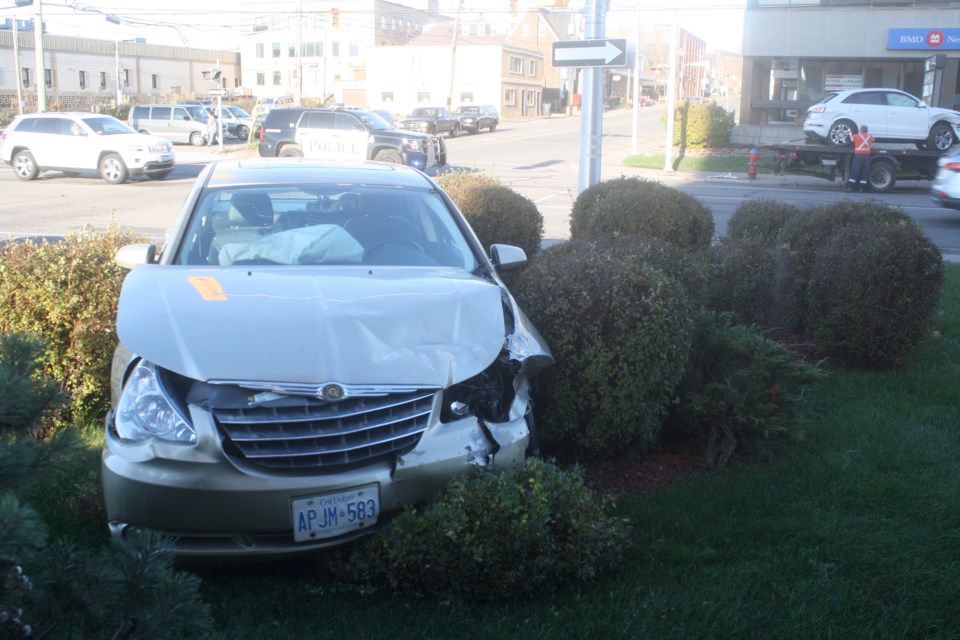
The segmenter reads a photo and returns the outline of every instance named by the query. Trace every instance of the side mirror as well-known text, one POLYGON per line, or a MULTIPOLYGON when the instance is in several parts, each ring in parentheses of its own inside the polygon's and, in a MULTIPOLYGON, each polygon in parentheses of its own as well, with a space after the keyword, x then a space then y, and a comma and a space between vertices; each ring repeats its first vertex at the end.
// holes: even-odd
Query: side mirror
POLYGON ((527 263, 527 257, 523 249, 511 245, 501 244, 492 244, 490 247, 490 259, 499 273, 516 270, 524 267, 527 263))
POLYGON ((139 264, 149 264, 154 262, 156 255, 156 246, 152 244, 133 244, 121 247, 115 255, 114 261, 119 267, 129 270, 139 264))

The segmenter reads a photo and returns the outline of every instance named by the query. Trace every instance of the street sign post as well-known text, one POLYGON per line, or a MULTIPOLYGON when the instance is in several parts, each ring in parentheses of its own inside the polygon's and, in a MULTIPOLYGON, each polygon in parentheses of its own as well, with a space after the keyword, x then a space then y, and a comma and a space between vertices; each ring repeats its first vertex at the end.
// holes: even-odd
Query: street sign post
POLYGON ((554 67, 627 67, 627 44, 626 39, 593 39, 589 40, 557 41, 553 43, 553 50, 552 63, 554 67))
POLYGON ((208 94, 212 96, 216 96, 225 97, 227 94, 227 90, 222 88, 218 89, 210 89, 208 94))

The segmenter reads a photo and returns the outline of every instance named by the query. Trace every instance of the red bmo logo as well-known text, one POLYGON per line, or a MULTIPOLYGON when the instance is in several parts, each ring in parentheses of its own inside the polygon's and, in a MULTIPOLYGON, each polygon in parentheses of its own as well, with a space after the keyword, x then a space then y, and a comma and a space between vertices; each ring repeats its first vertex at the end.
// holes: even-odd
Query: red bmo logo
POLYGON ((928 46, 933 47, 938 47, 944 43, 945 38, 943 32, 938 30, 935 30, 928 33, 926 37, 926 42, 928 46))

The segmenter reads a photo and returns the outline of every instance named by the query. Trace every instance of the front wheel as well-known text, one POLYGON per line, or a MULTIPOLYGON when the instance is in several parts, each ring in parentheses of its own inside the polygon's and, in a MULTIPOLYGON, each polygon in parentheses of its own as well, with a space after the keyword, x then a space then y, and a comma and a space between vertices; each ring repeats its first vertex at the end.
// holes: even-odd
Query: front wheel
POLYGON ((39 169, 31 152, 26 150, 22 150, 15 154, 11 163, 14 169, 16 176, 20 179, 29 181, 35 179, 39 173, 39 169))
POLYGON ((385 163, 402 164, 402 157, 398 151, 391 149, 385 149, 378 152, 374 158, 374 160, 385 163))
POLYGON ((116 154, 107 154, 101 160, 99 164, 99 172, 101 177, 110 184, 120 184, 126 181, 128 173, 126 166, 121 157, 116 154))
POLYGON ((239 125, 236 131, 236 136, 240 139, 246 141, 249 139, 249 128, 244 125, 239 125))
POLYGON ((949 125, 944 123, 937 123, 931 129, 928 137, 927 144, 929 148, 939 151, 948 151, 957 141, 953 128, 949 125))
POLYGON ((857 130, 856 125, 848 120, 842 120, 833 124, 829 129, 826 140, 827 144, 832 145, 849 145, 852 141, 852 137, 857 130))
POLYGON ((495 131, 497 127, 497 123, 492 123, 489 127, 489 131, 492 132, 494 132, 495 131))
POLYGON ((889 191, 893 188, 896 178, 896 171, 894 167, 890 162, 879 160, 871 164, 868 176, 868 182, 871 190, 875 192, 881 193, 889 191))
POLYGON ((204 146, 206 143, 206 138, 205 134, 199 131, 195 131, 191 133, 189 140, 191 145, 196 146, 204 146))

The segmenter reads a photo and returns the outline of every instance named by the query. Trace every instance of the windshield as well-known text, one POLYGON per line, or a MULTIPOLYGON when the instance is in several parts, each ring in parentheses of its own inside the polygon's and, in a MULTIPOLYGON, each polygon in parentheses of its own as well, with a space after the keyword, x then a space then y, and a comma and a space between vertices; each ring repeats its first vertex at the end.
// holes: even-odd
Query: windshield
POLYGON ((235 116, 239 118, 251 118, 250 114, 243 109, 239 107, 235 106, 229 106, 225 108, 235 116))
POLYGON ((469 114, 476 115, 480 113, 479 107, 459 107, 456 112, 458 114, 469 114))
POLYGON ((83 122, 99 135, 113 135, 137 133, 124 123, 110 116, 96 116, 92 117, 83 118, 83 122))
POLYGON ((376 113, 350 110, 350 113, 361 120, 367 126, 368 130, 388 130, 393 128, 391 125, 378 115, 376 113))
POLYGON ((438 112, 436 108, 418 108, 414 109, 411 115, 415 117, 420 116, 432 117, 437 116, 438 112))
POLYGON ((468 242, 440 194, 429 189, 400 189, 355 185, 284 184, 267 186, 245 186, 207 191, 200 197, 176 259, 177 264, 225 266, 259 264, 295 266, 300 265, 369 265, 438 267, 463 269, 471 272, 478 268, 479 263, 468 242))

